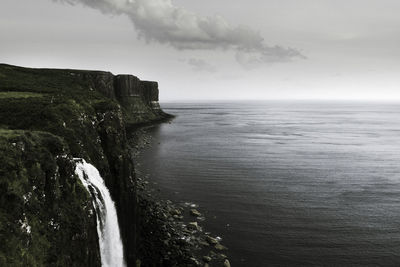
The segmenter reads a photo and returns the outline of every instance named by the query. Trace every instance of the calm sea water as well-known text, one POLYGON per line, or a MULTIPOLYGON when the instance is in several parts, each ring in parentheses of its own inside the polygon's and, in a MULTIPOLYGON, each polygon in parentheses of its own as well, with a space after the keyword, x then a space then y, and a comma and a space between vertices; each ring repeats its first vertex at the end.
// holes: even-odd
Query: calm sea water
POLYGON ((314 102, 237 102, 233 103, 184 103, 163 104, 164 111, 178 116, 171 124, 163 124, 150 129, 153 136, 152 147, 143 152, 141 168, 150 175, 152 181, 157 182, 164 196, 178 202, 190 201, 199 204, 199 210, 206 214, 207 219, 204 223, 207 229, 223 237, 223 243, 229 247, 232 266, 400 266, 400 104, 314 102))

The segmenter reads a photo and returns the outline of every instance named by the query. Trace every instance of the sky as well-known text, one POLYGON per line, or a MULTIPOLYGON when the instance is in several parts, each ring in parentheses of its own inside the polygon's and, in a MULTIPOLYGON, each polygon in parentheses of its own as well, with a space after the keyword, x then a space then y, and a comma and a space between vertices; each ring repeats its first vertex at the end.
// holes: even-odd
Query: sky
POLYGON ((110 71, 116 74, 133 74, 143 80, 154 80, 159 82, 161 101, 243 100, 298 99, 400 100, 400 4, 397 0, 217 0, 46 0, 0 0, 0 62, 28 67, 93 69, 110 71))

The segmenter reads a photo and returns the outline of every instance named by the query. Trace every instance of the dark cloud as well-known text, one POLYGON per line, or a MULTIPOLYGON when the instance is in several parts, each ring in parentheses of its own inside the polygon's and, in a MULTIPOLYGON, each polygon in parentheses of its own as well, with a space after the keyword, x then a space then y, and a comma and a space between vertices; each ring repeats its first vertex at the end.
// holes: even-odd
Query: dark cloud
POLYGON ((257 32, 245 26, 232 26, 219 16, 202 17, 183 8, 175 6, 171 0, 53 0, 57 2, 65 2, 71 4, 76 4, 80 3, 90 7, 98 9, 104 13, 115 14, 123 14, 128 16, 139 33, 139 37, 144 39, 148 42, 156 42, 169 45, 180 50, 197 49, 210 49, 233 50, 237 52, 237 57, 238 62, 245 66, 254 66, 261 63, 280 62, 288 61, 294 58, 303 58, 302 54, 295 49, 278 46, 270 46, 266 45, 262 36, 257 32))

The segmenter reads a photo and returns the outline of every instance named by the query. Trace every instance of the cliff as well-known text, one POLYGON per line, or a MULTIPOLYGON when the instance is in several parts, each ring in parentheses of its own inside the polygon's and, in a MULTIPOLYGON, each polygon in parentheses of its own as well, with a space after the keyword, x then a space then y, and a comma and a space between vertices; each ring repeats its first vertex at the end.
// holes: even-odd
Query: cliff
POLYGON ((158 106, 158 83, 143 81, 132 75, 114 75, 108 72, 75 70, 32 69, 0 64, 0 159, 0 233, 0 266, 100 266, 100 260, 95 218, 89 196, 75 174, 73 158, 82 158, 96 166, 103 178, 116 204, 126 258, 128 266, 135 266, 138 250, 137 242, 138 234, 138 207, 136 191, 136 180, 131 155, 129 151, 126 130, 127 125, 134 125, 169 118, 158 106))

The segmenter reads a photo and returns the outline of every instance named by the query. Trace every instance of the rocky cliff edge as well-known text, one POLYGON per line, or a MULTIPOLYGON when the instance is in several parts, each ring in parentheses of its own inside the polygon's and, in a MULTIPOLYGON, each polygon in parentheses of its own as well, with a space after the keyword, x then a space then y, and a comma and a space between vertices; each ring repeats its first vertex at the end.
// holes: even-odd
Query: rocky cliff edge
POLYGON ((0 64, 0 240, 0 266, 100 266, 100 261, 96 223, 89 195, 85 190, 74 172, 73 158, 83 158, 98 168, 116 204, 124 247, 124 251, 128 266, 135 266, 138 256, 138 207, 136 189, 136 178, 131 156, 129 151, 126 130, 128 125, 135 125, 168 118, 158 105, 158 83, 143 81, 132 75, 114 75, 108 72, 75 70, 33 69, 0 64))

